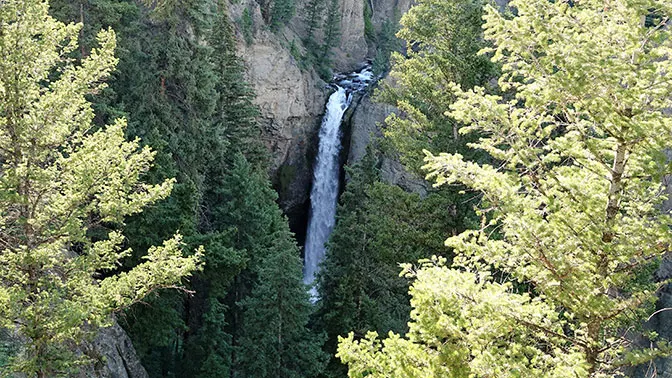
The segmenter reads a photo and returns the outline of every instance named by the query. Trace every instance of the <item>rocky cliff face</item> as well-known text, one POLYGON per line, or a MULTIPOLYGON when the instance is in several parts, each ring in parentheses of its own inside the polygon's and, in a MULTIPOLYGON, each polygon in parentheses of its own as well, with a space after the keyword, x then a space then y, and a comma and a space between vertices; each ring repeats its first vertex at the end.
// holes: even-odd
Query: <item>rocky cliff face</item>
MULTIPOLYGON (((73 376, 77 378, 149 378, 148 374, 142 366, 130 339, 123 329, 115 321, 112 326, 100 330, 93 341, 86 343, 79 348, 79 352, 84 354, 96 362, 81 369, 79 373, 73 376)), ((13 353, 19 351, 25 341, 21 336, 5 329, 0 329, 0 345, 5 351, 9 350, 13 353)), ((11 378, 26 378, 26 374, 13 374, 11 378)), ((6 361, 0 360, 0 366, 6 361)))
MULTIPOLYGON (((370 95, 366 95, 355 110, 350 122, 350 140, 347 163, 353 164, 360 160, 365 155, 367 146, 371 143, 375 143, 376 139, 382 137, 382 127, 387 116, 396 111, 395 107, 390 105, 376 102, 371 99, 370 95)), ((418 177, 405 169, 397 160, 383 156, 381 163, 381 179, 385 182, 393 185, 397 185, 407 191, 417 193, 423 196, 427 194, 428 188, 428 183, 420 177, 418 177)))
MULTIPOLYGON (((280 204, 292 222, 299 223, 304 221, 300 216, 306 212, 309 197, 312 169, 319 128, 329 90, 326 83, 309 67, 302 68, 291 52, 291 45, 299 52, 304 53, 301 43, 305 33, 304 9, 308 0, 297 1, 297 11, 288 26, 274 33, 264 24, 259 4, 254 0, 247 0, 230 7, 231 18, 239 24, 244 12, 249 12, 252 22, 252 44, 243 43, 243 31, 239 30, 239 49, 247 67, 249 81, 257 93, 256 104, 260 107, 264 141, 272 155, 271 175, 280 196, 280 204)), ((336 71, 347 71, 355 68, 370 55, 364 32, 364 0, 340 0, 340 42, 333 52, 333 66, 336 71)), ((374 27, 379 29, 385 19, 393 19, 410 8, 411 0, 377 0, 371 4, 373 11, 372 20, 374 27)))
POLYGON ((366 57, 368 48, 364 33, 364 4, 362 0, 341 0, 341 40, 339 46, 336 50, 334 60, 336 70, 341 71, 350 71, 356 68, 355 65, 363 61, 366 57))
POLYGON ((85 352, 101 362, 81 372, 79 378, 148 378, 148 374, 142 366, 130 339, 123 329, 115 322, 112 326, 101 330, 96 337, 93 342, 85 347, 85 352))
POLYGON ((247 79, 256 92, 255 102, 259 107, 261 114, 260 120, 263 132, 262 137, 271 154, 271 176, 280 196, 279 201, 284 211, 293 220, 299 222, 308 200, 311 180, 313 149, 317 142, 317 133, 323 113, 328 91, 326 83, 320 79, 314 70, 302 68, 291 52, 289 47, 292 42, 300 44, 301 37, 289 27, 274 34, 264 25, 259 4, 253 0, 249 0, 231 7, 231 17, 234 21, 241 19, 246 10, 251 13, 253 41, 249 44, 244 42, 240 30, 239 51, 245 63, 247 71, 247 79))
MULTIPOLYGON (((377 31, 378 30, 386 20, 396 20, 407 11, 409 10, 413 3, 413 0, 364 0, 369 2, 372 10, 372 22, 377 31)), ((500 0, 505 1, 507 0, 500 0)))

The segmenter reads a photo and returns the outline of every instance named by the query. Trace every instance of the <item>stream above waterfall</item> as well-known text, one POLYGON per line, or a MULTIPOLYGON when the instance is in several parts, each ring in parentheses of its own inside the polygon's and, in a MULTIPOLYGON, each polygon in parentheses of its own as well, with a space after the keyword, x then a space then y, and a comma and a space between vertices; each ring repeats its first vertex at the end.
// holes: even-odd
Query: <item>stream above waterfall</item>
POLYGON ((317 291, 315 285, 315 278, 326 252, 325 244, 328 240, 335 224, 340 171, 339 156, 341 149, 341 125, 345 112, 351 104, 354 93, 364 91, 373 79, 373 73, 370 65, 366 65, 360 70, 352 73, 336 75, 332 81, 335 92, 329 97, 319 133, 319 141, 318 154, 314 166, 312 187, 310 195, 310 211, 305 244, 304 261, 304 283, 311 286, 311 295, 313 300, 317 300, 317 291))

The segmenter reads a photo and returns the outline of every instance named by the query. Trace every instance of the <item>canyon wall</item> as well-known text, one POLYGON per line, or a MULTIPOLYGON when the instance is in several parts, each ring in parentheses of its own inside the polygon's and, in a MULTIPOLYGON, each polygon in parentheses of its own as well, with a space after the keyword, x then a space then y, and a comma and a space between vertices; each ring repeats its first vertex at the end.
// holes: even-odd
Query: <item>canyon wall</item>
MULTIPOLYGON (((247 69, 247 79, 252 84, 257 96, 255 103, 260 107, 263 138, 272 156, 271 177, 278 192, 280 205, 289 217, 295 231, 299 230, 308 206, 312 169, 317 143, 317 136, 327 97, 330 92, 327 82, 320 78, 314 69, 297 60, 297 53, 306 54, 302 41, 306 35, 305 8, 309 0, 297 0, 296 13, 286 26, 274 32, 264 23, 259 5, 256 0, 247 0, 231 6, 231 17, 238 26, 239 50, 247 69), (252 43, 245 43, 241 22, 246 11, 252 18, 252 43)), ((364 0, 339 0, 340 22, 340 40, 333 50, 332 63, 335 72, 349 71, 359 67, 364 60, 373 58, 375 54, 375 42, 367 41, 365 34, 364 0)), ((385 20, 394 21, 410 8, 412 0, 376 0, 369 3, 373 11, 371 20, 375 30, 379 30, 385 20)))

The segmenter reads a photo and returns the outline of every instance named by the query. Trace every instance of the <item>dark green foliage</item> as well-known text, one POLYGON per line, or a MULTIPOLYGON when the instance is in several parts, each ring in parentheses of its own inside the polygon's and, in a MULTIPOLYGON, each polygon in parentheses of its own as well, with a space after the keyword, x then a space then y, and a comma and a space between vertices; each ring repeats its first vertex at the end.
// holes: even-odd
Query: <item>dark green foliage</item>
MULTIPOLYGON (((254 351, 241 345, 242 337, 252 341, 262 333, 272 333, 267 323, 253 320, 253 314, 260 314, 274 302, 268 292, 286 290, 292 300, 279 309, 288 313, 275 313, 287 320, 283 330, 285 356, 281 365, 288 371, 319 372, 325 358, 320 353, 321 339, 310 335, 305 325, 312 311, 301 277, 301 263, 298 250, 276 203, 277 195, 271 187, 267 174, 268 154, 261 141, 253 90, 244 80, 244 67, 237 56, 234 29, 228 17, 227 3, 196 0, 177 8, 174 14, 149 19, 145 10, 131 0, 87 0, 82 8, 87 27, 83 39, 89 40, 88 33, 111 25, 119 37, 120 61, 116 75, 108 91, 94 98, 98 121, 104 121, 124 113, 129 119, 128 137, 138 137, 157 151, 155 167, 147 177, 150 182, 157 182, 167 177, 177 177, 171 197, 127 221, 127 234, 135 252, 127 262, 129 267, 139 262, 149 246, 179 229, 188 244, 205 246, 205 269, 191 280, 189 289, 194 293, 157 293, 141 305, 132 308, 119 320, 129 333, 141 359, 151 377, 225 377, 245 374, 246 365, 238 361, 255 360, 254 351), (289 358, 288 353, 301 349, 314 350, 303 358, 289 358), (265 272, 263 264, 274 259, 281 271, 265 272), (246 330, 246 323, 258 329, 246 330)), ((56 0, 52 12, 64 20, 80 20, 80 8, 64 0, 56 0)), ((252 42, 252 16, 246 8, 240 21, 247 44, 252 42)), ((277 10, 278 20, 285 22, 291 15, 288 7, 277 10)))
POLYGON ((373 71, 375 75, 380 75, 386 72, 390 67, 390 57, 391 53, 400 49, 401 44, 396 36, 398 21, 385 20, 381 25, 381 29, 378 34, 376 48, 376 55, 373 61, 373 71))
MULTIPOLYGON (((319 374, 327 357, 321 350, 323 340, 312 333, 307 327, 312 308, 306 286, 302 282, 301 260, 299 256, 299 252, 285 223, 279 221, 282 217, 277 210, 271 212, 275 223, 266 229, 268 236, 268 244, 262 252, 264 256, 255 267, 256 278, 255 287, 249 297, 240 302, 243 312, 243 325, 238 350, 237 366, 244 377, 297 377, 313 377, 319 374)), ((269 210, 275 209, 269 205, 269 210)))
POLYGON ((226 306, 213 296, 209 296, 205 304, 205 310, 202 316, 202 323, 194 336, 189 339, 185 347, 184 357, 179 368, 180 376, 189 377, 208 378, 229 377, 231 372, 232 336, 226 330, 227 323, 226 318, 226 306))
POLYGON ((369 0, 363 0, 364 4, 363 11, 364 26, 364 30, 365 36, 369 42, 376 42, 376 34, 374 26, 372 20, 372 16, 373 14, 369 0))
POLYGON ((340 4, 338 0, 309 0, 305 9, 306 36, 303 41, 306 48, 306 55, 303 60, 309 65, 313 66, 319 75, 323 80, 327 81, 331 80, 331 71, 330 67, 331 51, 340 41, 340 4), (318 40, 315 35, 318 30, 322 30, 322 41, 318 40))
POLYGON ((322 27, 321 23, 325 6, 325 0, 309 0, 305 9, 305 16, 304 20, 307 26, 306 36, 303 41, 307 51, 304 61, 313 66, 318 67, 321 60, 319 57, 319 46, 318 42, 315 38, 315 33, 322 27))
POLYGON ((336 46, 340 40, 340 2, 337 0, 330 0, 327 9, 327 15, 323 27, 324 37, 321 49, 321 57, 322 61, 327 62, 329 61, 332 48, 336 46))
POLYGON ((292 40, 289 46, 289 50, 291 55, 295 59, 299 66, 302 70, 307 68, 307 62, 306 58, 300 51, 298 46, 297 45, 295 40, 292 40))
MULTIPOLYGON (((362 161, 348 170, 351 177, 341 198, 336 226, 329 243, 327 257, 319 277, 319 289, 321 298, 320 325, 328 333, 327 352, 334 353, 338 336, 353 331, 359 336, 372 329, 384 334, 390 331, 405 333, 410 309, 407 280, 399 277, 399 263, 437 255, 449 256, 449 250, 442 245, 446 230, 464 230, 466 214, 449 211, 454 200, 446 192, 431 192, 423 199, 418 194, 407 193, 398 187, 380 182, 375 153, 371 148, 362 161)), ((343 376, 345 371, 337 361, 332 359, 328 372, 332 376, 343 376)))
POLYGON ((289 22, 293 16, 295 11, 295 5, 294 0, 257 0, 257 2, 260 6, 262 17, 267 25, 269 25, 272 31, 277 32, 283 26, 289 22))
POLYGON ((217 139, 227 141, 229 148, 227 153, 223 153, 221 157, 227 162, 226 166, 230 167, 235 152, 240 152, 257 168, 266 169, 267 161, 269 157, 268 153, 260 140, 261 131, 256 120, 260 112, 252 102, 254 98, 254 91, 245 80, 245 68, 237 55, 234 28, 229 20, 225 6, 222 4, 214 20, 214 25, 210 38, 210 42, 213 48, 213 54, 216 58, 214 68, 218 78, 215 87, 218 100, 216 107, 217 139))
POLYGON ((6 329, 0 329, 0 375, 4 372, 4 367, 9 365, 12 359, 20 350, 20 341, 16 339, 15 335, 12 335, 10 330, 6 329))
POLYGON ((259 282, 249 298, 241 302, 244 309, 244 332, 240 341, 238 365, 242 376, 264 378, 287 377, 297 378, 318 376, 328 356, 321 350, 322 338, 312 333, 307 327, 312 307, 308 301, 308 294, 304 285, 296 285, 291 283, 302 280, 301 263, 298 253, 288 234, 284 239, 291 243, 285 245, 279 244, 271 254, 263 260, 259 276, 259 282))
POLYGON ((248 45, 252 44, 253 40, 253 26, 254 26, 252 17, 249 8, 245 8, 241 17, 239 20, 239 24, 242 31, 243 36, 246 43, 248 45))
POLYGON ((271 20, 270 24, 271 30, 277 31, 283 26, 289 22, 293 16, 295 11, 295 5, 293 0, 274 0, 272 5, 271 12, 271 20))
POLYGON ((324 9, 324 5, 325 0, 309 0, 304 10, 305 14, 304 20, 307 26, 305 44, 310 50, 315 43, 314 37, 314 33, 320 28, 320 23, 321 19, 324 9))
POLYGON ((185 320, 184 313, 185 294, 177 292, 167 291, 152 295, 145 300, 145 304, 137 305, 125 312, 119 320, 120 324, 124 327, 131 337, 137 353, 150 376, 174 377, 178 363, 175 358, 182 348, 182 337, 188 330, 185 320))

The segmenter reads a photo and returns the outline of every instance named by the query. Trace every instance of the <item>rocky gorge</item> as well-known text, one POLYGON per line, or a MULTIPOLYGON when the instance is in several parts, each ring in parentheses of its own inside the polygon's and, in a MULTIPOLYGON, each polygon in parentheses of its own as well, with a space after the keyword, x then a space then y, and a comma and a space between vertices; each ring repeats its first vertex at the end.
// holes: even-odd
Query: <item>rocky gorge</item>
MULTIPOLYGON (((257 94, 255 102, 260 108, 265 143, 272 155, 271 175, 279 194, 281 207, 289 217, 294 231, 301 237, 301 225, 305 226, 313 162, 316 154, 317 136, 329 90, 327 83, 311 68, 303 68, 290 49, 290 45, 301 46, 301 41, 305 36, 306 23, 299 11, 281 31, 275 33, 264 27, 259 3, 253 0, 248 0, 232 6, 231 19, 241 19, 246 9, 251 9, 254 30, 252 43, 248 44, 240 37, 239 49, 247 67, 247 77, 257 94)), ((375 43, 366 39, 365 28, 364 2, 357 0, 339 0, 340 41, 333 51, 333 72, 343 72, 355 70, 368 58, 374 58, 377 47, 375 43)), ((410 8, 412 2, 408 0, 378 0, 370 3, 372 13, 370 20, 374 28, 379 31, 385 21, 398 21, 399 17, 410 8)), ((351 143, 361 149, 360 137, 369 139, 367 133, 355 133, 351 143)), ((308 0, 301 0, 295 5, 298 10, 304 9, 308 0)), ((305 51, 305 46, 296 48, 305 51)))
MULTIPOLYGON (((306 35, 306 23, 299 11, 286 26, 275 32, 265 26, 259 2, 252 0, 244 0, 231 6, 230 19, 240 21, 248 12, 252 21, 251 41, 246 41, 238 21, 238 47, 247 69, 247 78, 256 93, 255 104, 259 107, 264 142, 271 154, 272 163, 270 173, 279 196, 279 202, 300 242, 304 241, 308 217, 313 166, 317 154, 318 134, 327 99, 331 92, 327 78, 321 77, 313 67, 305 67, 295 53, 306 53, 302 41, 306 35)), ((367 40, 365 33, 365 6, 370 8, 373 27, 378 31, 386 20, 396 20, 412 6, 412 0, 339 0, 339 17, 341 28, 340 42, 333 50, 332 73, 352 71, 358 69, 364 61, 375 57, 377 47, 374 41, 367 40)), ((344 124, 345 137, 342 163, 352 164, 362 159, 368 145, 374 138, 382 136, 381 126, 388 115, 397 109, 392 106, 375 102, 367 92, 356 99, 353 109, 346 114, 344 124)), ((132 352, 121 352, 133 347, 122 341, 123 347, 101 348, 104 355, 108 356, 108 368, 101 378, 142 378, 146 376, 132 352)), ((381 177, 386 182, 423 196, 428 192, 429 184, 408 171, 396 160, 383 156, 381 164, 381 177)), ((663 336, 670 337, 670 315, 663 312, 652 318, 649 325, 663 336)), ((667 360, 660 360, 656 371, 657 377, 672 377, 672 364, 667 360)), ((669 279, 672 262, 669 258, 664 260, 658 274, 659 279, 669 279)), ((671 307, 669 288, 661 292, 658 309, 671 307)), ((652 377, 649 369, 643 368, 632 374, 638 377, 652 377)), ((301 0, 295 5, 298 10, 304 9, 308 0, 301 0)), ((507 1, 496 1, 501 8, 506 7, 507 1)))
MULTIPOLYGON (((201 0, 180 4, 169 0, 12 0, 47 4, 58 21, 82 23, 81 44, 64 65, 97 58, 95 32, 113 28, 120 42, 109 60, 120 60, 105 89, 86 94, 82 113, 91 114, 91 130, 102 129, 120 116, 129 119, 124 137, 154 151, 156 160, 147 164, 143 179, 153 184, 175 180, 163 198, 113 225, 99 222, 95 213, 82 218, 82 241, 63 243, 54 255, 67 251, 71 260, 88 257, 91 246, 121 230, 124 252, 110 252, 116 259, 104 268, 92 269, 78 282, 95 289, 104 282, 124 282, 156 246, 180 232, 176 254, 195 261, 189 272, 168 275, 165 284, 144 288, 143 282, 168 270, 154 269, 127 290, 144 295, 121 305, 122 293, 103 298, 119 305, 90 301, 101 307, 100 324, 73 305, 54 317, 52 304, 74 304, 87 295, 56 285, 59 300, 43 307, 46 318, 24 323, 38 294, 14 301, 15 316, 0 329, 0 375, 16 377, 55 375, 104 378, 253 377, 342 377, 348 373, 341 343, 362 343, 369 331, 407 338, 420 310, 413 300, 417 270, 450 264, 457 255, 446 239, 483 226, 488 215, 479 211, 485 190, 452 185, 438 186, 422 178, 423 151, 454 153, 474 165, 499 163, 472 150, 481 133, 462 136, 459 129, 472 122, 447 111, 455 104, 454 82, 466 89, 481 86, 498 95, 499 66, 477 51, 488 44, 483 37, 484 6, 493 5, 492 14, 511 11, 508 0, 466 2, 439 0, 201 0), (15 364, 45 352, 32 346, 41 337, 64 351, 65 367, 15 364), (50 330, 53 324, 83 331, 72 337, 50 330), (57 322, 68 313, 76 315, 70 325, 57 322), (398 40, 395 36, 403 14, 408 14, 398 40), (400 277, 400 264, 413 262, 422 267, 408 265, 400 277), (87 328, 90 324, 111 325, 100 330, 87 328), (69 358, 82 364, 70 370, 69 358), (391 63, 389 52, 400 52, 391 63)), ((647 328, 664 339, 672 339, 672 297, 669 283, 649 296, 651 307, 657 293, 659 299, 643 327, 622 331, 623 346, 654 349, 657 339, 644 337, 647 328)), ((634 378, 672 377, 672 358, 661 357, 650 363, 617 368, 634 378)), ((645 285, 672 280, 672 258, 669 254, 647 266, 645 285)), ((431 313, 461 315, 462 306, 430 299, 424 304, 450 306, 431 313)), ((61 267, 48 265, 35 277, 57 278, 61 267)), ((451 295, 454 284, 432 286, 438 296, 451 295)), ((609 286, 607 296, 628 298, 628 292, 609 286)), ((527 223, 546 225, 546 201, 538 209, 544 216, 527 223)), ((569 342, 581 339, 580 333, 559 328, 569 342)), ((19 288, 40 292, 41 286, 19 283, 19 288)), ((664 181, 668 198, 672 197, 672 178, 664 181)), ((661 205, 663 211, 672 211, 672 199, 661 205)), ((473 357, 468 346, 462 362, 473 357)), ((494 285, 510 280, 502 275, 494 285)), ((570 306, 550 306, 561 312, 570 306)), ((34 85, 44 87, 52 77, 34 85)), ((464 171, 449 167, 443 173, 464 171)), ((528 289, 534 296, 536 280, 528 289)), ((434 327, 440 334, 449 327, 434 327)))
MULTIPOLYGON (((297 12, 286 25, 278 31, 271 31, 265 23, 259 2, 255 0, 244 0, 230 5, 229 16, 235 22, 239 53, 245 65, 247 79, 256 94, 254 101, 260 111, 259 121, 262 129, 262 138, 271 156, 270 176, 279 195, 279 204, 287 216, 299 242, 303 243, 308 220, 313 167, 317 152, 318 134, 327 99, 332 90, 326 77, 321 77, 313 67, 307 66, 298 59, 294 50, 307 53, 302 41, 306 35, 306 20, 301 12, 310 0, 300 0, 295 4, 297 12), (251 39, 246 40, 241 20, 247 17, 251 20, 251 39)), ((375 58, 378 47, 375 42, 365 37, 365 23, 370 22, 376 32, 380 31, 384 23, 397 23, 401 15, 411 7, 412 0, 338 0, 340 35, 338 44, 333 48, 332 73, 352 71, 362 67, 366 60, 375 58), (365 6, 371 7, 371 15, 365 15, 365 6)), ((86 346, 86 353, 100 359, 101 363, 83 372, 85 376, 105 378, 144 378, 148 376, 137 357, 132 344, 121 327, 115 324, 112 328, 104 329, 95 340, 86 346)), ((395 107, 374 103, 371 99, 372 91, 356 94, 352 107, 346 114, 343 126, 344 144, 340 162, 351 164, 360 160, 373 135, 381 136, 379 126, 395 107)), ((424 181, 406 172, 398 162, 386 159, 383 164, 384 178, 408 190, 425 192, 424 181)))

